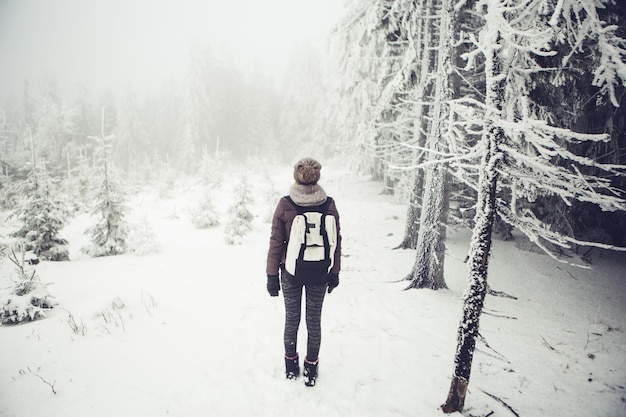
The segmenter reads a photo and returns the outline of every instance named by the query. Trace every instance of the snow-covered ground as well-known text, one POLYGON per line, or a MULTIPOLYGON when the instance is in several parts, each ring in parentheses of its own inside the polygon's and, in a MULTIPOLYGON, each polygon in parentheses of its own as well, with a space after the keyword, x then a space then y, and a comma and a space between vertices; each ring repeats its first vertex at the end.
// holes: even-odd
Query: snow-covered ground
MULTIPOLYGON (((150 224, 162 249, 160 253, 89 258, 78 250, 88 242, 82 233, 91 220, 86 216, 75 217, 61 234, 71 242, 71 262, 42 262, 36 269, 59 304, 42 320, 16 326, 0 326, 0 417, 26 417, 287 416, 439 416, 449 387, 466 276, 465 258, 469 240, 468 230, 449 230, 445 270, 449 290, 403 290, 407 282, 399 282, 412 267, 414 252, 391 250, 402 238, 406 208, 380 193, 379 184, 326 167, 322 171, 322 185, 335 199, 341 215, 344 254, 340 286, 326 298, 323 316, 323 336, 318 384, 313 388, 305 387, 302 380, 286 381, 282 356, 283 298, 270 298, 265 289, 265 262, 269 233, 267 187, 284 194, 291 182, 291 169, 278 167, 271 176, 275 184, 252 182, 256 200, 254 228, 241 245, 224 244, 225 212, 221 226, 206 230, 194 229, 187 215, 187 209, 198 196, 191 185, 167 199, 146 191, 133 195, 129 220, 150 224)), ((623 254, 595 253, 593 269, 587 270, 556 263, 547 256, 517 249, 516 242, 495 241, 489 273, 491 287, 518 299, 488 296, 480 328, 485 342, 478 342, 464 416, 513 416, 509 406, 520 416, 626 416, 626 260, 623 254)), ((215 193, 221 207, 228 207, 234 186, 225 182, 215 193)), ((300 334, 300 352, 305 351, 305 329, 300 334)), ((3 276, 0 288, 10 285, 9 277, 3 276)))

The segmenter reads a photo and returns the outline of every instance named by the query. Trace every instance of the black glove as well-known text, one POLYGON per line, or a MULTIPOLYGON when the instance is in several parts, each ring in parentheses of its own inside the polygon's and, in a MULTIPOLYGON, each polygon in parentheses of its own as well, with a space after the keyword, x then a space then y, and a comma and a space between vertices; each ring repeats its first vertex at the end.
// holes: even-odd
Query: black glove
POLYGON ((338 274, 329 274, 328 286, 328 290, 327 291, 329 295, 333 290, 335 288, 339 285, 339 278, 338 274))
POLYGON ((278 275, 267 275, 267 290, 270 295, 270 296, 274 297, 278 296, 280 288, 279 278, 278 275))

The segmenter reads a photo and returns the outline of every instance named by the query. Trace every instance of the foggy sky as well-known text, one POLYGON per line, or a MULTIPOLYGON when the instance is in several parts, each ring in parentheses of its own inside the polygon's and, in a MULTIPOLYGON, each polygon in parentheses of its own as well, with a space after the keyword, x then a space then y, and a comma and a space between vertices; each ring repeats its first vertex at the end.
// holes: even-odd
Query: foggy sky
POLYGON ((28 79, 33 88, 40 88, 44 76, 48 75, 57 80, 62 91, 73 99, 79 85, 83 85, 93 92, 100 92, 108 88, 117 88, 128 81, 140 88, 154 85, 171 75, 179 79, 187 62, 189 44, 193 41, 207 42, 219 49, 224 48, 242 66, 259 65, 278 74, 283 70, 287 54, 296 40, 304 38, 322 39, 342 12, 342 0, 241 0, 234 2, 216 0, 0 0, 0 109, 9 95, 19 99, 24 88, 24 80, 28 79))

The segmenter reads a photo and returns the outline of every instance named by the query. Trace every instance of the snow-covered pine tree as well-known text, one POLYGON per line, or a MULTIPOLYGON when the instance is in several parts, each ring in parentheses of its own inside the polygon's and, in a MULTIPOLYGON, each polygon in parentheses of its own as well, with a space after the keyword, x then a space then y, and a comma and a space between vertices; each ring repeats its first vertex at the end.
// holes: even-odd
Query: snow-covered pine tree
POLYGON ((202 189, 200 199, 195 206, 191 208, 190 217, 192 224, 197 228, 201 229, 210 228, 219 225, 219 215, 215 206, 211 195, 211 191, 207 186, 202 189))
POLYGON ((346 16, 336 29, 335 44, 340 63, 339 68, 342 73, 341 89, 337 125, 344 128, 339 129, 339 139, 343 147, 350 150, 351 164, 355 170, 373 174, 374 179, 380 179, 385 175, 380 171, 381 163, 376 153, 376 142, 378 134, 373 121, 379 119, 379 110, 375 107, 381 92, 380 80, 385 79, 384 72, 387 67, 387 60, 380 58, 387 45, 386 34, 376 31, 385 15, 385 4, 389 0, 354 0, 349 4, 346 16))
MULTIPOLYGON (((276 158, 281 152, 276 132, 278 123, 277 98, 277 94, 271 78, 257 73, 250 81, 247 110, 247 127, 244 141, 240 145, 238 149, 233 149, 234 153, 250 157, 262 155, 266 157, 276 158)), ((319 147, 324 142, 324 138, 320 136, 318 139, 319 147)), ((319 124, 321 117, 315 117, 315 122, 319 124)), ((290 147, 296 144, 290 143, 290 147)))
POLYGON ((446 135, 452 120, 448 102, 452 94, 449 87, 453 64, 452 58, 455 17, 449 4, 444 5, 441 0, 369 0, 355 3, 355 12, 342 27, 345 47, 343 67, 351 81, 345 86, 353 102, 357 105, 365 100, 359 85, 373 81, 377 87, 370 90, 365 107, 372 101, 367 117, 362 121, 372 133, 375 154, 387 171, 394 168, 410 172, 413 182, 409 200, 404 240, 399 247, 417 249, 415 266, 406 278, 412 281, 410 286, 416 288, 430 287, 434 289, 446 287, 443 277, 445 218, 447 211, 446 167, 437 163, 445 149, 445 141, 441 138, 446 135))
POLYGON ((128 250, 136 255, 142 255, 158 253, 161 251, 161 246, 153 229, 147 218, 144 217, 137 222, 133 224, 129 228, 127 243, 128 250))
MULTIPOLYGON (((311 43, 302 41, 294 50, 293 58, 289 62, 286 74, 285 87, 282 96, 282 110, 279 116, 279 128, 278 137, 282 150, 289 150, 296 149, 301 153, 320 155, 329 141, 324 126, 326 121, 320 116, 327 105, 324 94, 327 83, 324 73, 324 66, 320 54, 311 43)), ((290 154, 285 154, 285 158, 290 159, 294 156, 290 154)), ((272 134, 271 130, 263 133, 267 135, 272 134)))
MULTIPOLYGON (((533 77, 533 82, 537 84, 531 93, 530 99, 533 107, 550 125, 581 132, 607 132, 611 140, 579 143, 567 143, 566 148, 576 154, 592 158, 604 163, 615 164, 626 163, 626 148, 624 144, 623 128, 626 118, 624 86, 617 86, 614 96, 620 100, 620 108, 614 108, 610 96, 593 85, 595 73, 586 69, 595 67, 603 58, 597 51, 604 42, 598 42, 593 38, 606 35, 598 32, 587 37, 554 45, 557 51, 564 50, 565 54, 558 54, 553 57, 544 57, 541 62, 542 67, 548 69, 559 67, 559 71, 547 70, 533 77), (573 41, 581 45, 573 54, 569 45, 573 41), (567 65, 560 65, 564 60, 567 65)), ((539 195, 533 209, 538 218, 562 233, 583 240, 591 240, 614 245, 626 245, 626 214, 617 212, 609 214, 603 212, 596 206, 580 201, 567 202, 556 196, 539 195)), ((626 25, 626 2, 606 2, 597 15, 609 26, 616 27, 623 38, 626 25)), ((598 252, 590 247, 574 247, 573 252, 583 253, 586 262, 593 262, 592 255, 598 252)), ((613 185, 621 189, 626 189, 626 175, 612 178, 613 185)), ((565 2, 563 7, 572 8, 571 4, 565 2)), ((570 18, 581 12, 574 10, 570 18)))
POLYGON ((46 77, 44 81, 44 90, 43 97, 38 101, 35 115, 36 125, 32 131, 32 138, 36 144, 38 153, 36 158, 45 158, 52 167, 58 167, 63 166, 66 158, 66 147, 73 137, 74 127, 72 120, 75 109, 67 107, 62 98, 58 84, 54 78, 50 77, 46 77))
POLYGON ((219 150, 211 153, 205 146, 199 168, 199 173, 200 179, 205 186, 219 186, 223 180, 225 168, 225 162, 219 150))
MULTIPOLYGON (((622 251, 626 249, 594 242, 582 242, 554 231, 539 220, 524 202, 533 202, 538 195, 555 195, 566 201, 585 201, 607 211, 626 211, 625 191, 612 186, 610 177, 626 174, 626 165, 602 164, 594 159, 572 153, 563 144, 569 142, 592 142, 607 140, 607 135, 578 133, 552 126, 540 119, 529 98, 534 85, 532 78, 534 73, 547 70, 536 62, 540 57, 563 53, 563 48, 557 52, 556 44, 567 42, 571 53, 575 53, 583 39, 593 39, 598 46, 599 65, 594 68, 596 86, 616 104, 613 93, 617 84, 626 85, 626 64, 621 57, 626 56, 626 42, 617 36, 614 28, 605 25, 598 17, 597 8, 603 5, 593 0, 562 0, 558 2, 526 0, 482 0, 480 4, 484 24, 477 39, 472 40, 476 49, 466 54, 471 67, 478 59, 484 67, 486 90, 482 116, 476 123, 482 125, 482 137, 476 147, 483 153, 479 167, 478 196, 475 220, 468 260, 468 288, 465 294, 462 318, 459 325, 453 375, 448 397, 442 408, 445 413, 462 411, 465 400, 481 313, 487 289, 487 273, 493 227, 496 213, 505 221, 524 233, 551 256, 559 259, 550 246, 565 248, 574 243, 622 251), (591 168, 606 175, 589 174, 591 168), (568 162, 556 164, 558 160, 568 162)), ((561 64, 566 65, 569 57, 566 53, 561 64)))
POLYGON ((48 176, 45 159, 38 164, 35 163, 35 145, 31 135, 32 164, 27 179, 24 183, 17 186, 21 195, 25 196, 25 199, 12 215, 18 219, 22 225, 17 231, 13 232, 11 236, 20 239, 26 251, 33 251, 40 259, 54 261, 69 261, 69 254, 68 241, 60 236, 60 232, 65 225, 65 220, 69 215, 67 207, 62 201, 57 198, 52 179, 48 176))
POLYGON ((28 264, 24 247, 21 247, 18 254, 13 249, 9 255, 9 260, 15 265, 14 274, 11 278, 15 285, 7 291, 0 289, 0 324, 4 325, 13 324, 40 319, 45 317, 45 310, 53 308, 57 305, 47 288, 48 284, 43 283, 38 275, 34 266, 28 264))
POLYGON ((177 154, 176 159, 176 166, 184 172, 196 172, 200 152, 204 149, 214 149, 216 137, 214 115, 214 110, 211 80, 208 79, 210 65, 213 54, 211 48, 194 43, 190 48, 190 58, 188 71, 185 82, 185 92, 180 113, 177 154))
POLYGON ((224 230, 225 238, 226 243, 230 245, 241 244, 243 237, 249 233, 252 229, 252 222, 254 215, 250 210, 250 206, 253 202, 246 176, 242 175, 240 180, 236 188, 233 202, 229 209, 229 213, 230 219, 224 230))
POLYGON ((454 65, 454 39, 457 18, 451 0, 433 1, 433 9, 436 13, 438 26, 433 25, 432 44, 423 46, 426 50, 437 55, 431 72, 434 79, 434 85, 430 110, 426 116, 430 119, 426 136, 426 145, 427 154, 424 171, 424 182, 419 234, 416 247, 416 259, 413 269, 407 278, 411 280, 410 288, 429 288, 434 289, 447 288, 444 277, 445 246, 446 224, 448 208, 447 164, 439 162, 447 149, 444 138, 453 127, 453 120, 449 105, 452 96, 451 77, 454 65))
POLYGON ((128 226, 125 220, 125 197, 119 186, 115 182, 108 166, 108 156, 111 140, 115 137, 111 135, 105 136, 105 110, 103 107, 102 114, 101 132, 100 136, 90 138, 99 142, 100 148, 100 161, 99 174, 102 178, 101 186, 95 197, 95 205, 91 214, 96 218, 97 223, 86 230, 85 234, 89 236, 92 244, 81 249, 82 252, 94 257, 116 255, 125 253, 127 249, 128 226))
POLYGON ((146 155, 146 150, 149 148, 147 134, 142 115, 138 96, 130 83, 126 87, 125 96, 120 110, 116 132, 116 145, 111 153, 111 160, 115 161, 117 166, 124 172, 136 174, 137 165, 141 159, 141 155, 146 155))

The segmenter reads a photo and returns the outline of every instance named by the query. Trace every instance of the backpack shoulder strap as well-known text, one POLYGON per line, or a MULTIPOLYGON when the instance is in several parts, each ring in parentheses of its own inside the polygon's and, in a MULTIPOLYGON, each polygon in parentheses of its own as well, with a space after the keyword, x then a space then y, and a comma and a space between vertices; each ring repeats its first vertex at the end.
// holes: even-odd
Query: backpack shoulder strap
POLYGON ((322 206, 323 214, 326 214, 330 205, 331 204, 333 200, 332 197, 329 196, 323 204, 322 206))
MULTIPOLYGON (((307 211, 307 209, 312 208, 310 207, 306 207, 297 205, 289 195, 288 195, 284 197, 294 208, 298 213, 299 214, 301 214, 307 211)), ((320 212, 325 215, 326 215, 328 209, 330 205, 333 200, 331 197, 327 197, 326 201, 319 206, 313 206, 316 207, 320 207, 320 212)))
POLYGON ((288 195, 284 197, 294 208, 297 212, 298 214, 302 214, 303 212, 303 207, 297 205, 289 195, 288 195))

